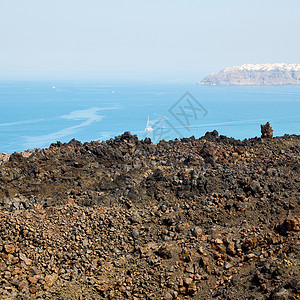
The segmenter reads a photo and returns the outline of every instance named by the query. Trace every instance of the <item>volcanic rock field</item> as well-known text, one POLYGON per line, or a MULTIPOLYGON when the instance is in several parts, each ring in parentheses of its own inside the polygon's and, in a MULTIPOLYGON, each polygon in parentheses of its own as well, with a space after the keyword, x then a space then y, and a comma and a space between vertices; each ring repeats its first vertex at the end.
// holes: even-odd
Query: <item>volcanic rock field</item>
POLYGON ((104 142, 81 143, 75 140, 63 144, 58 142, 47 148, 0 156, 0 299, 167 299, 299 299, 300 287, 300 219, 299 215, 300 193, 300 136, 293 135, 271 138, 254 138, 241 141, 223 136, 213 131, 200 138, 192 137, 155 144, 148 138, 141 140, 127 132, 122 135, 104 142))

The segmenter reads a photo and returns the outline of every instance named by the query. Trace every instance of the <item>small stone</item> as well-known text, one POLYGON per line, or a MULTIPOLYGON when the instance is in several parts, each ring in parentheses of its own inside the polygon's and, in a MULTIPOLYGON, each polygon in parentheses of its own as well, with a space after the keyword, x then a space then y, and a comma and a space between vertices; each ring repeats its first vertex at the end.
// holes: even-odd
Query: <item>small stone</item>
POLYGON ((283 288, 279 290, 280 291, 274 293, 271 298, 273 300, 285 300, 290 299, 290 292, 287 290, 283 288))
POLYGON ((35 284, 31 284, 29 287, 29 289, 30 293, 35 294, 37 291, 38 290, 36 285, 35 284))
POLYGON ((184 278, 183 282, 186 286, 190 286, 192 284, 193 280, 193 279, 189 277, 185 277, 187 278, 184 278))
POLYGON ((256 255, 253 253, 249 253, 251 254, 247 254, 246 257, 249 261, 250 260, 254 258, 255 258, 256 255))
POLYGON ((44 281, 45 279, 45 286, 46 288, 50 288, 54 284, 58 277, 58 275, 56 274, 52 275, 46 275, 44 281))
POLYGON ((227 249, 226 250, 229 255, 234 255, 236 254, 234 242, 230 242, 227 246, 227 249))
POLYGON ((39 274, 41 272, 35 267, 31 267, 29 271, 30 271, 30 274, 35 275, 39 274))
POLYGON ((287 230, 290 231, 300 231, 300 217, 294 216, 289 216, 289 217, 285 219, 284 224, 287 230))
POLYGON ((132 231, 132 235, 134 239, 138 239, 139 237, 139 232, 137 230, 133 229, 132 231))
POLYGON ((186 268, 186 272, 189 273, 193 274, 195 270, 194 266, 191 262, 190 264, 188 264, 186 268))
POLYGON ((230 262, 226 262, 224 266, 225 269, 227 270, 233 267, 233 266, 230 262))
POLYGON ((193 235, 197 238, 201 236, 203 231, 200 227, 196 226, 198 227, 195 227, 192 231, 193 235))
POLYGON ((156 254, 161 257, 165 259, 173 258, 172 257, 172 253, 169 246, 167 244, 163 244, 159 249, 155 251, 156 254))
POLYGON ((209 258, 204 256, 200 258, 199 265, 209 274, 211 273, 211 269, 209 259, 209 258))
POLYGON ((102 292, 102 293, 107 291, 108 290, 108 286, 106 285, 100 285, 96 284, 95 287, 98 292, 102 292))
POLYGON ((28 281, 24 279, 24 280, 21 281, 18 286, 18 289, 21 291, 28 289, 28 281))
POLYGON ((173 297, 171 293, 170 292, 166 292, 166 294, 164 296, 164 300, 169 300, 173 299, 173 297))
POLYGON ((260 184, 258 181, 253 181, 250 186, 251 190, 255 193, 258 193, 260 190, 261 189, 260 184))
POLYGON ((28 281, 32 284, 33 284, 37 283, 40 278, 40 276, 36 275, 37 276, 32 276, 28 277, 28 281))
POLYGON ((261 284, 260 288, 262 291, 266 291, 267 290, 267 286, 264 282, 263 284, 261 284))
POLYGON ((5 271, 4 274, 4 278, 9 279, 11 276, 11 272, 7 271, 5 271))
POLYGON ((244 249, 247 250, 253 249, 257 247, 258 242, 257 237, 253 235, 254 236, 251 236, 245 239, 243 246, 244 249))
POLYGON ((15 248, 16 249, 14 245, 10 244, 6 244, 5 246, 4 244, 4 248, 6 252, 7 253, 11 254, 15 252, 15 248))
POLYGON ((144 139, 144 143, 147 144, 151 144, 152 143, 151 138, 147 137, 144 139))
POLYGON ((189 295, 193 295, 197 292, 197 288, 195 283, 193 281, 188 287, 188 293, 189 295))
POLYGON ((27 266, 31 265, 32 261, 26 257, 26 255, 22 253, 19 253, 19 256, 20 260, 24 261, 24 262, 27 266))

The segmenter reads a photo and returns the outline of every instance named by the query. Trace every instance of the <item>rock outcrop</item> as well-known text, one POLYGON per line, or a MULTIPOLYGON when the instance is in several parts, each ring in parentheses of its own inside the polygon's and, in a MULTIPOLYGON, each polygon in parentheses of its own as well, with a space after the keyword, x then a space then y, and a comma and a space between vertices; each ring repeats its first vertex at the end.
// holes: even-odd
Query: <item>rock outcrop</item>
POLYGON ((9 160, 10 155, 6 153, 0 153, 0 165, 4 163, 9 160))
POLYGON ((265 125, 261 125, 261 137, 264 138, 272 138, 273 136, 273 130, 268 121, 265 125))
POLYGON ((204 78, 199 84, 206 85, 300 85, 300 64, 292 64, 276 63, 274 64, 244 64, 244 65, 227 68, 218 73, 217 74, 213 73, 204 78))

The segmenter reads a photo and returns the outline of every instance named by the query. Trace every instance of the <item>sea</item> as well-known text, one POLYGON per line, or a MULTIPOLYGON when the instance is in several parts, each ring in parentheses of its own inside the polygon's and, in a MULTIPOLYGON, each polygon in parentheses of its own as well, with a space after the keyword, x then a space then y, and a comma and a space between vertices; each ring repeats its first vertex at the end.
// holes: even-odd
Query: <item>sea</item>
POLYGON ((198 139, 208 131, 216 130, 221 134, 241 140, 260 136, 260 125, 269 122, 273 128, 275 136, 281 136, 285 134, 300 134, 300 86, 205 86, 185 81, 136 81, 125 82, 96 80, 92 81, 50 81, 0 81, 0 152, 13 153, 35 148, 44 148, 57 141, 67 142, 74 138, 82 142, 111 139, 127 131, 137 135, 141 139, 148 137, 155 143, 162 139, 166 140, 194 136, 198 139))

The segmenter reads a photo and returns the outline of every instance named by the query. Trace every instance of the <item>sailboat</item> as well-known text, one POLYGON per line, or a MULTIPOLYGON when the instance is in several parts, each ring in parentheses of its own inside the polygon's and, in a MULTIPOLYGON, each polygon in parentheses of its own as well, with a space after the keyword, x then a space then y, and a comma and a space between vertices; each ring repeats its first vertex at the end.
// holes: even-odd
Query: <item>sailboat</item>
POLYGON ((147 132, 152 132, 154 129, 150 126, 149 115, 148 118, 147 124, 145 130, 147 132))

